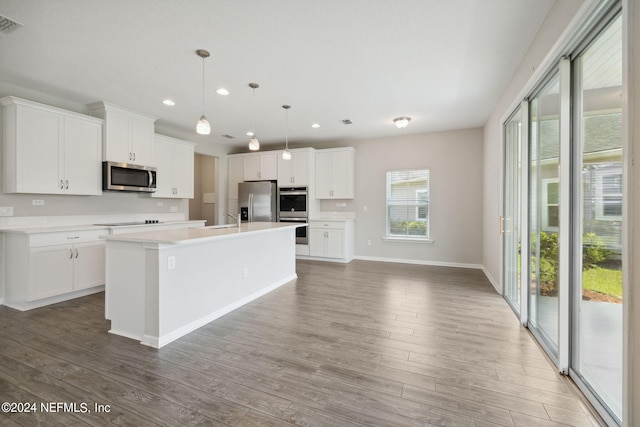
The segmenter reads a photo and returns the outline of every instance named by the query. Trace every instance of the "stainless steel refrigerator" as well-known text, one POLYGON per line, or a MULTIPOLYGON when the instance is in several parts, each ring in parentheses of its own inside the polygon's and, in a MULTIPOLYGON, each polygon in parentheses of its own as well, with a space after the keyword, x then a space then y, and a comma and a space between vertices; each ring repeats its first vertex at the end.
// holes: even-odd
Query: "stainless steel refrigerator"
POLYGON ((240 213, 242 222, 277 222, 277 188, 275 182, 267 181, 257 181, 255 182, 242 182, 238 184, 238 192, 240 213))

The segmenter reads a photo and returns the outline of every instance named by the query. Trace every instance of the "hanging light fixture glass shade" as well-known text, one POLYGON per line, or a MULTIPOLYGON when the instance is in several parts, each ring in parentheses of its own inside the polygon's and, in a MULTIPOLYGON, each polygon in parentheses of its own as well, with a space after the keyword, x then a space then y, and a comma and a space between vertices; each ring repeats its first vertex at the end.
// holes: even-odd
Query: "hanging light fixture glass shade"
POLYGON ((249 149, 252 151, 258 151, 260 148, 260 144, 258 139, 254 137, 250 139, 249 144, 249 149))
POLYGON ((211 132, 211 126, 209 122, 206 118, 204 114, 204 107, 205 85, 205 58, 207 58, 211 55, 208 51, 201 49, 196 50, 196 54, 202 58, 203 67, 202 78, 202 115, 198 121, 196 125, 196 133, 204 135, 209 135, 211 132))
POLYGON ((204 115, 198 120, 196 127, 196 130, 198 134, 207 135, 209 135, 211 131, 211 127, 210 124, 204 115))
POLYGON ((252 151, 257 151, 260 149, 260 145, 259 141, 255 135, 256 133, 256 121, 255 98, 255 89, 259 88, 259 85, 256 83, 249 83, 249 87, 253 89, 253 128, 252 137, 249 142, 249 149, 252 151))
POLYGON ((285 109, 285 148, 282 154, 282 158, 285 160, 290 160, 291 158, 291 153, 288 148, 288 109, 291 107, 288 105, 283 105, 282 108, 285 109))

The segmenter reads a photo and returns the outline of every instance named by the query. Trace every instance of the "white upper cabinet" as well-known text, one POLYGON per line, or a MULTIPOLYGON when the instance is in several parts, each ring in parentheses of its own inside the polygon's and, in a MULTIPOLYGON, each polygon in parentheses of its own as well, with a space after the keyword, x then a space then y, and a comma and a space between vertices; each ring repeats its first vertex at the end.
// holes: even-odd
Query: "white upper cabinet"
POLYGON ((316 198, 321 199, 353 199, 355 190, 354 165, 355 165, 354 158, 355 149, 351 147, 333 149, 317 150, 315 155, 316 175, 316 198))
POLYGON ((154 128, 155 118, 141 114, 128 111, 116 106, 103 102, 98 102, 89 106, 92 114, 105 119, 104 140, 104 160, 147 166, 154 164, 154 128))
POLYGON ((0 102, 3 107, 4 133, 4 192, 10 193, 100 195, 101 191, 102 135, 102 120, 33 102, 13 97, 5 97, 0 102))
POLYGON ((309 186, 312 181, 313 176, 314 154, 314 149, 294 149, 289 151, 291 152, 291 159, 287 160, 283 159, 281 155, 278 156, 278 177, 277 181, 279 187, 286 187, 297 186, 295 187, 309 186))
POLYGON ((244 161, 243 157, 236 156, 234 157, 230 156, 228 159, 228 190, 227 199, 238 200, 238 183, 243 182, 244 178, 244 161))
POLYGON ((102 178, 101 171, 102 147, 102 124, 95 122, 93 118, 88 119, 66 116, 64 120, 65 152, 64 158, 65 194, 85 195, 90 194, 101 194, 101 182, 102 178))
POLYGON ((194 152, 195 144, 188 142, 165 136, 156 134, 154 151, 155 159, 154 165, 157 169, 156 180, 157 178, 156 191, 152 193, 152 197, 172 198, 194 198, 194 152))
POLYGON ((278 168, 277 153, 263 153, 257 154, 250 154, 243 156, 243 181, 270 180, 277 180, 278 168))

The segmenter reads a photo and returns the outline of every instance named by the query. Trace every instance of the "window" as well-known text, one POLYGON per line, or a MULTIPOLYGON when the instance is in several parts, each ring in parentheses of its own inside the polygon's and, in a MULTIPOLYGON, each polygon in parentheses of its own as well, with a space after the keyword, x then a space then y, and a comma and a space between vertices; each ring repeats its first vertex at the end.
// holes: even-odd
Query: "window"
POLYGON ((419 169, 418 170, 388 171, 386 177, 387 237, 394 238, 429 239, 429 169, 419 169))
POLYGON ((596 186, 597 219, 601 220, 618 221, 622 219, 622 173, 609 172, 597 175, 596 186))
POLYGON ((543 230, 554 231, 558 231, 559 219, 559 179, 555 178, 551 179, 542 179, 543 189, 543 200, 544 202, 542 214, 543 218, 543 230))

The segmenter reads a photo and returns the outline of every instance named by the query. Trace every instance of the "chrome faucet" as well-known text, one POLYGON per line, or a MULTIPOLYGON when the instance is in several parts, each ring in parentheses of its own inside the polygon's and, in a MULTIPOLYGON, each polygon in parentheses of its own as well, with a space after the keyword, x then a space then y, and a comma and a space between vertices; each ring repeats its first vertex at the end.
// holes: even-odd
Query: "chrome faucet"
POLYGON ((224 215, 230 217, 233 221, 237 223, 237 227, 240 228, 241 222, 241 217, 239 213, 237 216, 234 216, 227 212, 224 212, 224 215))

